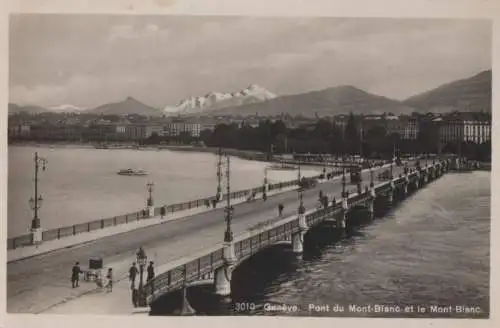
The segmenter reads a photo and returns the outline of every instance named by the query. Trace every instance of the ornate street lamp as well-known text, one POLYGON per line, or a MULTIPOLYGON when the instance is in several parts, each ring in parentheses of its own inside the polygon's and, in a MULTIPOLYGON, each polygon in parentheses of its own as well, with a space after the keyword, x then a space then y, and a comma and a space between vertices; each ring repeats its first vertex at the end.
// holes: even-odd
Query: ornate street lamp
POLYGON ((42 196, 38 194, 38 174, 40 167, 45 171, 47 162, 46 158, 39 157, 36 151, 34 157, 35 178, 34 193, 34 197, 29 198, 29 202, 31 209, 35 212, 33 217, 31 226, 32 230, 38 229, 41 227, 40 220, 38 216, 38 211, 41 207, 43 200, 42 196))
POLYGON ((395 141, 393 144, 393 151, 390 162, 390 178, 392 181, 393 177, 393 166, 395 154, 395 141))
POLYGON ((298 179, 299 183, 298 194, 299 202, 298 213, 300 214, 304 214, 305 212, 305 208, 303 202, 303 186, 301 180, 302 180, 301 173, 301 167, 299 163, 298 172, 298 179))
POLYGON ((147 200, 147 206, 153 206, 153 200, 152 195, 154 184, 154 182, 148 182, 147 184, 147 188, 149 195, 148 199, 147 200))
POLYGON ((267 198, 267 188, 268 180, 267 175, 268 169, 266 166, 264 169, 264 178, 263 195, 263 200, 265 201, 267 198))
POLYGON ((137 262, 139 266, 140 270, 139 292, 139 306, 141 307, 145 307, 146 305, 146 299, 143 290, 143 280, 144 268, 147 262, 147 256, 145 252, 141 246, 140 248, 136 254, 137 258, 137 262))
POLYGON ((346 186, 345 168, 346 167, 343 167, 342 172, 342 192, 341 194, 342 198, 346 198, 347 196, 345 188, 346 186))
POLYGON ((228 243, 233 241, 233 233, 231 229, 231 223, 233 215, 234 209, 231 204, 230 189, 230 158, 231 157, 227 156, 227 168, 226 172, 227 190, 227 200, 225 211, 226 226, 226 230, 224 234, 224 242, 228 243))
POLYGON ((222 179, 222 156, 223 158, 222 148, 219 148, 218 152, 217 171, 217 187, 216 196, 215 198, 217 203, 220 200, 221 196, 222 189, 221 185, 222 179))

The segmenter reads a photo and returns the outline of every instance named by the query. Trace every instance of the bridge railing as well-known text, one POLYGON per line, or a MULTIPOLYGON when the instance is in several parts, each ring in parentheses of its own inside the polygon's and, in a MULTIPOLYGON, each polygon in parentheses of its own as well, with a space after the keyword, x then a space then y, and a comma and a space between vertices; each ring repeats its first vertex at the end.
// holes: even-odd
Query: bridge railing
MULTIPOLYGON (((47 230, 42 232, 42 240, 45 241, 55 240, 83 233, 103 229, 109 227, 151 218, 147 214, 145 210, 139 211, 104 219, 100 219, 70 226, 64 226, 59 228, 47 230)), ((165 207, 167 215, 177 212, 207 206, 215 197, 212 196, 191 201, 174 204, 169 205, 165 207)), ((10 250, 25 246, 31 245, 31 235, 27 234, 7 239, 7 249, 10 250)), ((263 193, 263 186, 232 192, 230 195, 231 199, 237 199, 247 197, 253 193, 263 193)), ((298 180, 290 180, 292 181, 280 182, 268 185, 269 190, 279 190, 298 185, 298 180)), ((155 207, 154 213, 157 217, 161 212, 161 207, 155 207)), ((222 201, 227 199, 227 194, 222 194, 222 201)), ((313 176, 313 178, 319 179, 322 174, 313 176)))
MULTIPOLYGON (((114 217, 96 220, 70 226, 64 226, 59 228, 42 231, 42 241, 49 241, 76 235, 82 233, 89 232, 136 221, 150 218, 145 210, 134 212, 114 217)), ((173 213, 201 207, 207 206, 207 201, 210 206, 211 202, 216 197, 207 197, 191 201, 173 204, 165 206, 167 216, 173 213)), ((31 245, 31 235, 27 234, 7 239, 7 249, 10 250, 25 246, 31 245)), ((233 192, 229 195, 231 199, 238 199, 250 196, 253 192, 258 194, 263 192, 263 186, 233 192)), ((268 185, 269 190, 279 190, 299 185, 297 180, 274 183, 268 185)), ((161 207, 155 207, 154 212, 155 216, 159 216, 161 212, 161 207)), ((222 194, 221 201, 227 200, 227 194, 222 194)))
POLYGON ((144 292, 147 298, 154 298, 158 295, 162 295, 171 291, 176 290, 189 283, 190 282, 201 279, 203 275, 210 273, 223 264, 223 256, 222 249, 219 249, 198 258, 177 266, 158 275, 144 285, 144 292))
MULTIPOLYGON (((223 265, 223 257, 222 248, 214 251, 164 272, 160 274, 146 284, 144 288, 145 294, 149 302, 166 293, 176 290, 194 281, 202 279, 202 276, 212 272, 223 265)), ((249 229, 251 236, 240 238, 235 240, 234 248, 236 257, 241 260, 251 255, 261 249, 267 246, 286 239, 292 234, 300 230, 298 217, 282 224, 278 225, 283 218, 275 218, 258 224, 249 229), (264 229, 274 224, 278 226, 266 230, 264 229)), ((341 210, 342 207, 340 199, 335 204, 323 209, 309 211, 306 215, 306 222, 311 227, 316 221, 321 220, 334 214, 341 210)), ((351 203, 367 199, 366 191, 359 194, 354 194, 349 199, 351 203)), ((377 192, 382 192, 389 189, 390 181, 386 181, 375 186, 377 192)), ((394 179, 396 184, 404 181, 403 176, 394 179)), ((409 174, 410 179, 414 179, 416 175, 415 171, 409 174)))

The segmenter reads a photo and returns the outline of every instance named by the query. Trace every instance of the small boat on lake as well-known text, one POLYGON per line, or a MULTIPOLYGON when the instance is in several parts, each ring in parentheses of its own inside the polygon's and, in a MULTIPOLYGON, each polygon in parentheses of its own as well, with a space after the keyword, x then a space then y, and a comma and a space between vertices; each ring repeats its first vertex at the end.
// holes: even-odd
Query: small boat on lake
POLYGON ((118 175, 133 176, 143 176, 148 174, 148 172, 144 170, 140 169, 133 169, 129 168, 127 169, 123 169, 118 172, 118 175))

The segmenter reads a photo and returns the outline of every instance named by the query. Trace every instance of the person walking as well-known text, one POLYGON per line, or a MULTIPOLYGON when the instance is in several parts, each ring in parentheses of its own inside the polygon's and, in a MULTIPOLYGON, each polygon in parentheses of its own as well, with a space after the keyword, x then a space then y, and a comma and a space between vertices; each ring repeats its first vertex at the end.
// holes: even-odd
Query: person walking
POLYGON ((81 270, 79 264, 79 262, 76 262, 72 269, 72 277, 71 275, 72 288, 80 287, 79 286, 79 275, 81 274, 81 270))
POLYGON ((153 264, 155 264, 151 260, 147 269, 147 283, 155 277, 155 274, 153 264))
POLYGON ((113 286, 113 275, 112 268, 109 268, 106 276, 107 280, 107 282, 106 286, 107 292, 112 292, 113 286))
POLYGON ((138 289, 134 288, 133 290, 132 288, 132 301, 134 308, 137 308, 138 306, 138 289))
POLYGON ((129 271, 129 279, 131 283, 131 288, 132 290, 135 289, 135 283, 136 277, 138 273, 138 270, 136 266, 136 265, 135 261, 130 268, 129 271))
POLYGON ((282 216, 283 208, 284 210, 284 205, 280 203, 278 206, 279 216, 282 216))

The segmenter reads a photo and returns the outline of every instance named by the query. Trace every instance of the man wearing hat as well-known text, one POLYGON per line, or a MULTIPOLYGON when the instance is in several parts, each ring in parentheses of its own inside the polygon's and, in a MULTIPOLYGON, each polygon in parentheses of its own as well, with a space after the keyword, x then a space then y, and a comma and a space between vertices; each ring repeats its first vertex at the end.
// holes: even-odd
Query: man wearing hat
POLYGON ((149 266, 147 268, 147 282, 148 282, 153 279, 155 275, 154 270, 153 263, 154 265, 153 261, 150 261, 149 266))
POLYGON ((81 272, 79 264, 79 262, 76 262, 72 269, 72 274, 71 278, 72 284, 72 288, 79 287, 79 276, 81 272))

